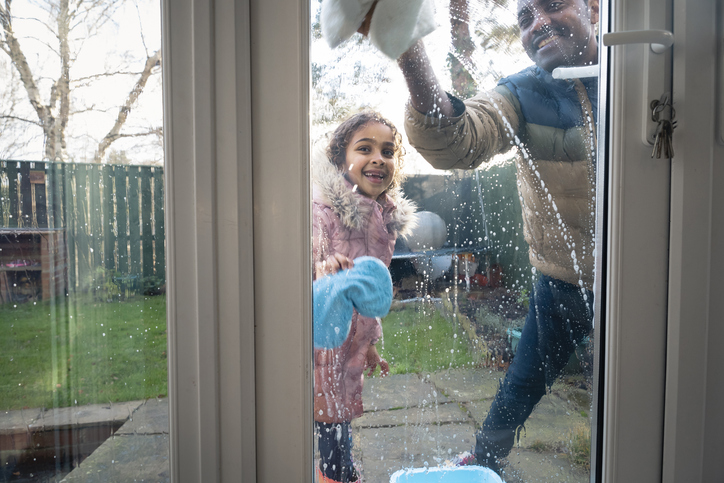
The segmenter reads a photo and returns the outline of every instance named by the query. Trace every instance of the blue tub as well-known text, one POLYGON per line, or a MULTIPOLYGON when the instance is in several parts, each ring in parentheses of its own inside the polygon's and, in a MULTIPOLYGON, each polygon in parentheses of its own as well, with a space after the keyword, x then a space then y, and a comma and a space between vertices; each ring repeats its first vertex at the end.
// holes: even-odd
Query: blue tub
POLYGON ((481 466, 461 466, 457 467, 447 467, 419 468, 400 470, 394 473, 391 478, 390 483, 503 483, 503 481, 496 473, 489 469, 481 466))

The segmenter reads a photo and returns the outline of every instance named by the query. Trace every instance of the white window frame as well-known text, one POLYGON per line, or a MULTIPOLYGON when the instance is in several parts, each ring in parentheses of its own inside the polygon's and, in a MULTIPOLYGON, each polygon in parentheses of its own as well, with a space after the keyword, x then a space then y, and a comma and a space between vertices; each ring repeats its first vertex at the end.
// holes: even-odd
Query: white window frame
MULTIPOLYGON (((308 146, 309 108, 309 23, 307 2, 296 0, 164 0, 164 65, 168 250, 169 382, 171 421, 171 473, 173 482, 260 481, 312 481, 310 286, 308 146)), ((609 352, 605 377, 602 481, 716 481, 724 474, 723 387, 722 380, 724 329, 720 323, 724 307, 724 256, 719 248, 724 241, 724 199, 723 147, 715 143, 715 110, 705 92, 715 92, 716 77, 714 20, 723 14, 714 1, 674 0, 674 82, 679 124, 675 139, 676 158, 662 171, 645 154, 625 154, 635 118, 620 115, 636 95, 615 70, 610 82, 624 93, 622 98, 612 97, 610 115, 620 117, 611 133, 611 170, 607 302, 609 352), (666 197, 664 210, 671 213, 670 225, 643 208, 654 197, 666 197), (670 178, 671 190, 651 186, 642 201, 641 187, 670 178), (648 334, 651 328, 658 342, 648 344, 634 339, 648 334), (693 54, 685 50, 687 45, 706 46, 693 54)), ((625 71, 638 54, 629 48, 621 59, 612 57, 612 64, 625 71)), ((636 17, 617 12, 611 24, 620 29, 636 17)), ((619 0, 623 10, 641 2, 619 0)))

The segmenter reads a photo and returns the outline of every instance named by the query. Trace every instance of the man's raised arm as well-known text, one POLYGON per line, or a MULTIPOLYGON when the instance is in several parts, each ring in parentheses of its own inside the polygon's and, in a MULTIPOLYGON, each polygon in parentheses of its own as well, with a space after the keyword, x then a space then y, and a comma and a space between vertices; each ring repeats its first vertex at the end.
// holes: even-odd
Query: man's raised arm
POLYGON ((445 117, 454 117, 454 111, 453 106, 446 93, 442 88, 433 70, 421 40, 419 40, 397 60, 399 66, 405 78, 410 94, 412 108, 424 114, 440 114, 445 117))

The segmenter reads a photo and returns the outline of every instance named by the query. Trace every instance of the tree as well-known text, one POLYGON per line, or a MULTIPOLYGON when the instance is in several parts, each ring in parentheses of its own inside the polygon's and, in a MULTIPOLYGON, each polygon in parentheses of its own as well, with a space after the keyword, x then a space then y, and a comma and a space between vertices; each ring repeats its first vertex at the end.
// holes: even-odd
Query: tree
POLYGON ((102 70, 81 75, 77 63, 85 51, 96 50, 104 40, 104 36, 117 25, 116 17, 120 14, 129 19, 128 2, 108 0, 39 0, 23 15, 15 15, 12 0, 5 0, 0 5, 0 50, 6 54, 16 74, 26 98, 25 109, 20 109, 17 103, 2 103, 0 115, 6 122, 25 123, 42 131, 42 155, 46 160, 59 161, 77 157, 79 153, 69 153, 69 137, 74 136, 84 141, 77 144, 92 152, 83 157, 101 162, 110 145, 124 137, 161 136, 160 116, 142 129, 131 132, 123 131, 130 115, 151 77, 158 74, 161 61, 160 39, 154 42, 160 46, 149 51, 141 28, 141 42, 145 51, 141 59, 130 51, 117 53, 111 65, 109 56, 94 59, 95 68, 104 63, 102 70), (71 122, 77 117, 94 113, 93 119, 104 120, 87 122, 97 133, 70 130, 71 122), (129 77, 134 78, 133 84, 124 96, 118 87, 129 77), (107 86, 100 93, 90 94, 88 90, 93 85, 107 86), (103 134, 97 134, 102 122, 109 126, 103 134), (113 104, 118 112, 112 116, 113 104))
POLYGON ((469 9, 468 0, 450 0, 450 20, 452 48, 448 56, 448 64, 453 85, 453 94, 464 99, 471 97, 477 93, 477 84, 468 68, 473 66, 472 54, 475 47, 469 28, 469 9))
POLYGON ((471 4, 470 0, 450 0, 449 8, 451 47, 448 56, 448 65, 452 81, 452 93, 463 99, 471 97, 479 91, 479 85, 485 78, 495 82, 502 76, 501 65, 511 64, 510 59, 524 57, 522 48, 519 43, 519 30, 511 6, 516 3, 508 0, 477 0, 471 4))

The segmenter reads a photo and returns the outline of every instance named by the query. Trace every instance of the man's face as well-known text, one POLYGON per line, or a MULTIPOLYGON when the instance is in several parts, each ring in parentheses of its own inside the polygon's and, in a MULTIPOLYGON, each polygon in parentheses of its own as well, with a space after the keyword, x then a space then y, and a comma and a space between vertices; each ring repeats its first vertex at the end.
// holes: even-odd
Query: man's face
POLYGON ((521 32, 521 41, 529 57, 539 66, 549 72, 560 66, 577 66, 597 63, 598 54, 594 26, 598 21, 598 0, 588 0, 588 5, 582 0, 519 0, 518 9, 518 22, 521 32))

